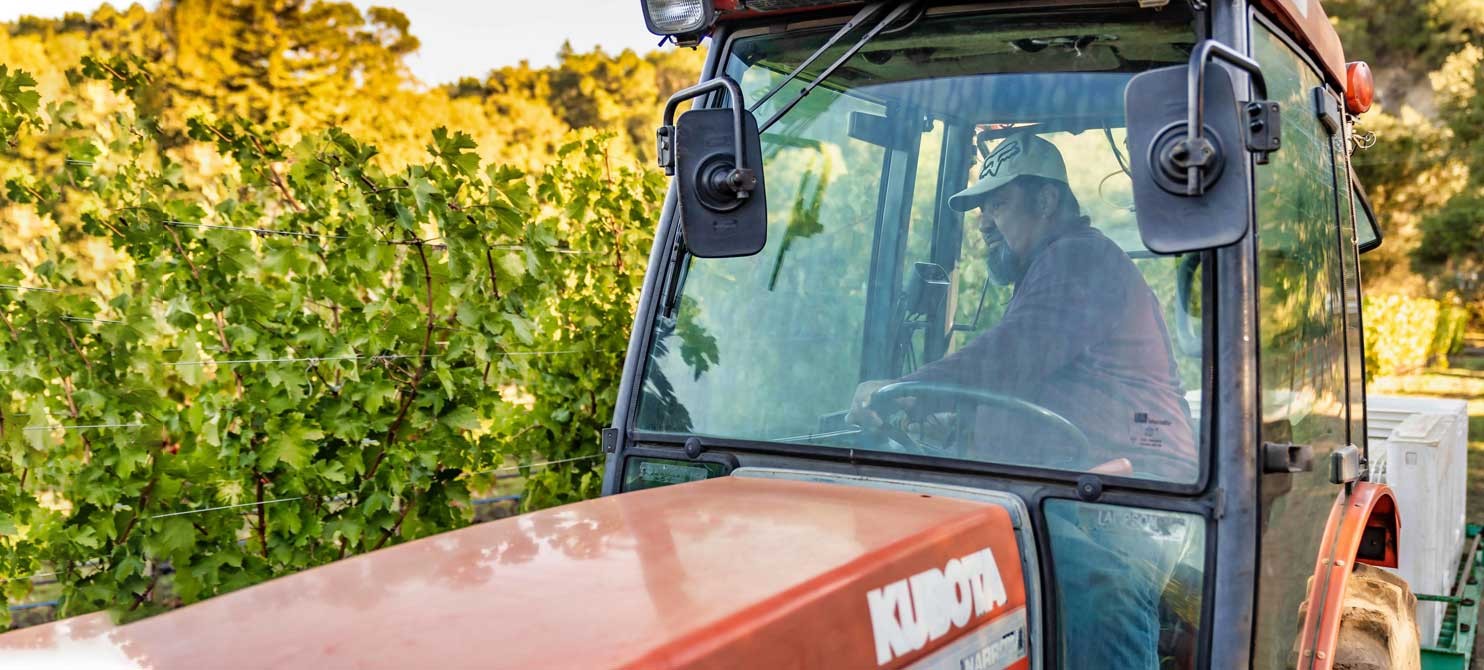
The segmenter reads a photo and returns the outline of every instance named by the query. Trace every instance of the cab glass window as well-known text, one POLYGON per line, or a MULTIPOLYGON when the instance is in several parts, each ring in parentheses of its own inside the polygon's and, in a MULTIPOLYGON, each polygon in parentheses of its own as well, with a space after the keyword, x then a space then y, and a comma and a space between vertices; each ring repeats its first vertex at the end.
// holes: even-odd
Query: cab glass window
POLYGON ((1348 396, 1349 443, 1366 448, 1365 419, 1366 413, 1364 399, 1365 395, 1361 284, 1357 233, 1358 211, 1363 207, 1354 190, 1342 188, 1350 182, 1348 143, 1344 133, 1337 133, 1332 139, 1332 151, 1336 157, 1335 166, 1336 182, 1340 185, 1338 201, 1339 209, 1339 254, 1341 262, 1345 350, 1345 372, 1348 396))
POLYGON ((1060 668, 1094 667, 1140 669, 1189 668, 1196 667, 1203 596, 1205 556, 1205 521, 1198 515, 1065 500, 1047 500, 1044 508, 1055 574, 1060 668))
POLYGON ((1306 471, 1263 474, 1261 482, 1260 546, 1254 668, 1288 668, 1299 634, 1299 613, 1337 488, 1329 482, 1325 465, 1332 451, 1347 441, 1347 397, 1344 313, 1348 302, 1342 284, 1341 233, 1337 196, 1336 143, 1313 111, 1315 93, 1324 83, 1308 61, 1262 21, 1254 20, 1252 31, 1253 54, 1264 72, 1270 97, 1282 106, 1283 148, 1256 171, 1261 439, 1264 443, 1309 445, 1315 466, 1306 471))
MULTIPOLYGON (((1182 7, 1163 11, 1033 14, 938 12, 872 41, 762 135, 769 226, 767 246, 752 258, 686 260, 684 275, 671 281, 657 319, 635 428, 644 433, 883 452, 1189 484, 1200 471, 1194 402, 1202 392, 1196 257, 1157 256, 1140 243, 1132 200, 1122 99, 1127 80, 1141 71, 1185 63, 1196 36, 1182 7)), ((741 34, 728 43, 724 72, 740 83, 745 101, 760 99, 836 30, 826 25, 815 31, 741 34)), ((760 121, 770 118, 853 41, 847 37, 755 112, 760 121)))

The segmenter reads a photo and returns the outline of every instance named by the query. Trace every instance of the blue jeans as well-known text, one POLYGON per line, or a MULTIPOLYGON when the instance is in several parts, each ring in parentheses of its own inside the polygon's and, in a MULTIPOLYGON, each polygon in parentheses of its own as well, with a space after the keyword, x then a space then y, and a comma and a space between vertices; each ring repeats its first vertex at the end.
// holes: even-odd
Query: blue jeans
POLYGON ((1045 505, 1053 562, 1062 668, 1106 668, 1120 670, 1156 670, 1160 667, 1158 646, 1160 638, 1160 604, 1163 593, 1191 533, 1205 531, 1199 518, 1189 515, 1053 499, 1045 505))

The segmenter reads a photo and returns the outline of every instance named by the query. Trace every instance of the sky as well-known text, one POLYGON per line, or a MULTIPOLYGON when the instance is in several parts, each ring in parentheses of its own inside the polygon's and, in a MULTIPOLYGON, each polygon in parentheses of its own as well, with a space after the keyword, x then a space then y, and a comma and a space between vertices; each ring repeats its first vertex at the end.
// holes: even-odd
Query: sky
MULTIPOLYGON (((536 66, 551 65, 564 38, 581 52, 598 45, 613 53, 629 47, 641 53, 655 48, 660 39, 647 31, 638 1, 627 0, 351 0, 362 9, 374 5, 396 7, 409 17, 412 33, 421 40, 421 49, 407 60, 416 77, 429 84, 449 82, 464 76, 482 76, 490 69, 527 60, 536 66)), ((10 21, 23 14, 54 17, 72 11, 91 12, 102 0, 0 0, 0 21, 10 21)), ((114 6, 128 6, 124 0, 114 0, 114 6)), ((153 7, 154 0, 141 3, 153 7)))

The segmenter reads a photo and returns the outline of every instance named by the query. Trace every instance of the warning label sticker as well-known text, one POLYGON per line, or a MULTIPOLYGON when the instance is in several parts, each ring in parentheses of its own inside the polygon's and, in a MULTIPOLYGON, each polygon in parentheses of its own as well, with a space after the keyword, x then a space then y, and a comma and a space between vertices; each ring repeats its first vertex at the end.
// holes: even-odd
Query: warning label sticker
POLYGON ((1168 435, 1174 422, 1167 419, 1161 419, 1144 412, 1139 412, 1134 414, 1129 425, 1129 440, 1132 445, 1139 448, 1154 450, 1160 450, 1165 449, 1168 443, 1168 435))

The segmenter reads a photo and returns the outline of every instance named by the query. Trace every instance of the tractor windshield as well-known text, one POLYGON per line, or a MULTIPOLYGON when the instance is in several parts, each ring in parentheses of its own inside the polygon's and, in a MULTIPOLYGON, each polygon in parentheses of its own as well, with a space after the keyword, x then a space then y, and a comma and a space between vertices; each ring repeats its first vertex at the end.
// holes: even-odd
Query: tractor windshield
MULTIPOLYGON (((930 13, 910 27, 885 30, 763 135, 769 240, 760 255, 735 259, 686 259, 667 285, 656 321, 636 427, 641 432, 908 453, 1006 465, 1190 483, 1199 475, 1198 402, 1201 390, 1200 255, 1157 256, 1140 243, 1127 168, 1123 90, 1134 73, 1186 62, 1195 37, 1187 16, 1170 11, 1086 14, 930 13)), ((740 83, 746 101, 758 99, 826 41, 834 26, 816 30, 744 31, 726 43, 725 74, 740 83)), ((765 120, 847 48, 847 38, 755 112, 765 120)))

